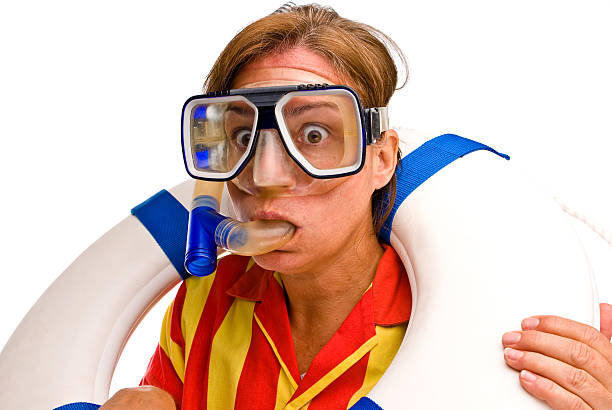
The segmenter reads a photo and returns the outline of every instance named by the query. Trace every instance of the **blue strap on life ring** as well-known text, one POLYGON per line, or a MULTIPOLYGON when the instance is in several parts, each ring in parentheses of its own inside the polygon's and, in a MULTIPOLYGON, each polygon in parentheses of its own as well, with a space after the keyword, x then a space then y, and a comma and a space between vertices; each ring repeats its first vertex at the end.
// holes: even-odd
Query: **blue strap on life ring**
POLYGON ((68 404, 52 409, 54 410, 97 410, 101 405, 83 402, 79 402, 75 403, 68 404))
POLYGON ((501 153, 486 145, 454 134, 443 134, 426 142, 403 158, 396 172, 397 182, 397 191, 393 207, 378 235, 381 241, 390 245, 390 236, 393 219, 398 208, 409 195, 424 182, 440 170, 458 158, 478 150, 488 150, 507 160, 511 159, 508 155, 501 153))
POLYGON ((350 409, 351 410, 383 410, 382 408, 369 398, 367 397, 363 397, 353 405, 350 409))
POLYGON ((146 228, 162 249, 183 280, 190 276, 185 269, 184 264, 189 213, 181 203, 172 195, 168 191, 164 189, 142 203, 133 208, 131 212, 146 228))

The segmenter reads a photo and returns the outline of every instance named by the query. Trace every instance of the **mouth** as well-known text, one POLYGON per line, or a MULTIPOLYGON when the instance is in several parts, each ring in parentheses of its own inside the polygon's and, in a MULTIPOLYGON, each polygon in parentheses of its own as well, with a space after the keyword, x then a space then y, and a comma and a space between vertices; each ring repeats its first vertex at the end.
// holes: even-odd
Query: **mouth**
POLYGON ((291 245, 301 233, 301 228, 295 223, 294 219, 290 217, 284 213, 271 210, 260 210, 255 212, 249 217, 249 221, 282 221, 287 222, 293 225, 295 229, 290 239, 281 247, 276 249, 267 253, 281 252, 283 253, 291 251, 291 245))
POLYGON ((277 220, 286 221, 292 224, 298 229, 298 226, 293 219, 288 216, 276 211, 272 211, 270 210, 266 211, 262 210, 263 211, 258 211, 254 213, 250 216, 249 220, 277 220))

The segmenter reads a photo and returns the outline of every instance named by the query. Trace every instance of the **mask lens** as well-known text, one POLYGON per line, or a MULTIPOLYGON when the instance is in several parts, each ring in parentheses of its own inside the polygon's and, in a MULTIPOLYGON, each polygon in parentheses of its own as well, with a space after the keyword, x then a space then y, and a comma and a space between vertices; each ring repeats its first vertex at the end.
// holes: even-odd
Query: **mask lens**
POLYGON ((284 124, 285 132, 289 134, 293 153, 301 162, 306 161, 314 171, 319 170, 333 170, 346 169, 357 165, 361 162, 362 146, 362 140, 359 113, 354 96, 344 90, 333 90, 335 94, 318 94, 314 92, 294 93, 282 103, 282 117, 284 124))
POLYGON ((206 173, 206 176, 223 178, 231 175, 240 165, 247 156, 253 140, 253 130, 255 129, 256 111, 243 97, 224 97, 204 102, 200 102, 194 105, 191 110, 190 135, 191 157, 193 165, 196 171, 206 173))

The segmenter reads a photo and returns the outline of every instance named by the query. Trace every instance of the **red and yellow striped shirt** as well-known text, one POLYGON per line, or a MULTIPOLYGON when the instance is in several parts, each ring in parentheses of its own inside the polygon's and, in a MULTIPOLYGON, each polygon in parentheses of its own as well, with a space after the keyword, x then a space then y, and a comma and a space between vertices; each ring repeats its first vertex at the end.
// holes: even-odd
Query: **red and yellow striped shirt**
POLYGON ((182 410, 221 409, 332 409, 349 408, 370 391, 390 364, 402 341, 411 309, 410 286, 401 260, 391 247, 387 247, 379 263, 373 282, 330 340, 315 357, 303 379, 299 375, 282 284, 279 275, 256 266, 250 258, 231 255, 220 260, 216 274, 206 277, 189 277, 180 287, 164 318, 160 342, 141 383, 157 386, 169 392, 182 410))

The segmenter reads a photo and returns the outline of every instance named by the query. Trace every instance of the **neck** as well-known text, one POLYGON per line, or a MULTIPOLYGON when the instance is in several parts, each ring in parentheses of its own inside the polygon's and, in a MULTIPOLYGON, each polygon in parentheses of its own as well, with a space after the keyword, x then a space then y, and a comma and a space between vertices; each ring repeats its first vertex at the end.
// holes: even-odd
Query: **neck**
POLYGON ((352 238, 361 238, 344 247, 311 270, 297 274, 281 275, 287 296, 289 316, 300 371, 305 371, 316 354, 335 333, 372 282, 383 251, 374 234, 368 230, 352 238))
POLYGON ((336 310, 340 307, 346 305, 349 312, 373 280, 378 263, 383 253, 382 249, 375 237, 370 243, 360 243, 359 249, 354 248, 346 249, 343 253, 328 261, 323 267, 299 274, 281 275, 289 303, 290 319, 297 319, 302 316, 308 319, 327 316, 331 309, 336 310))

